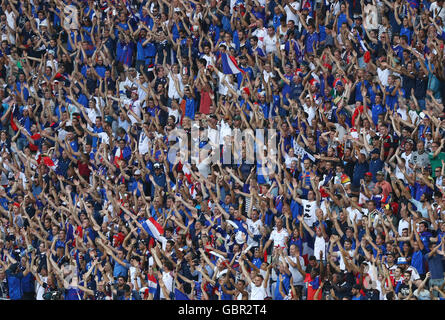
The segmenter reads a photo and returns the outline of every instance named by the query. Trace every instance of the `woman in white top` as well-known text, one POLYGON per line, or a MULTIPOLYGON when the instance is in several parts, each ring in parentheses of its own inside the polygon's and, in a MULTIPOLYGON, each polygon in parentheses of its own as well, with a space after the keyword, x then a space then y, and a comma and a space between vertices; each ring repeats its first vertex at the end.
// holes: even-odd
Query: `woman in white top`
POLYGON ((196 6, 196 10, 197 11, 193 12, 192 19, 192 21, 196 23, 199 23, 200 19, 201 21, 203 17, 203 9, 201 4, 197 4, 196 6))
POLYGON ((178 64, 174 64, 171 69, 171 70, 168 74, 168 98, 173 99, 180 99, 181 97, 179 92, 183 92, 183 86, 182 77, 179 71, 179 67, 178 64))
POLYGON ((283 156, 284 156, 286 168, 289 169, 290 169, 293 161, 297 161, 298 163, 298 159, 294 153, 294 149, 292 148, 290 148, 287 154, 284 149, 284 145, 282 142, 281 147, 281 151, 283 156))

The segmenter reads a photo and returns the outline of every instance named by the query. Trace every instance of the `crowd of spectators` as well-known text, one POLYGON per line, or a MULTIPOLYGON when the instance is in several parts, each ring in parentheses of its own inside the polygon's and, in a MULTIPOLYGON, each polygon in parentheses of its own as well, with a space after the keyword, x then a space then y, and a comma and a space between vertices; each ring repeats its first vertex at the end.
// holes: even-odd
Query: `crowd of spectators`
POLYGON ((14 300, 368 300, 444 300, 445 166, 444 60, 445 8, 444 0, 188 0, 0 0, 0 298, 14 300), (255 136, 251 146, 246 139, 234 140, 235 131, 241 131, 263 129, 264 137, 255 136), (209 161, 228 150, 235 151, 229 159, 209 161), (267 135, 277 146, 267 147, 267 135), (187 152, 197 146, 197 154, 187 152))

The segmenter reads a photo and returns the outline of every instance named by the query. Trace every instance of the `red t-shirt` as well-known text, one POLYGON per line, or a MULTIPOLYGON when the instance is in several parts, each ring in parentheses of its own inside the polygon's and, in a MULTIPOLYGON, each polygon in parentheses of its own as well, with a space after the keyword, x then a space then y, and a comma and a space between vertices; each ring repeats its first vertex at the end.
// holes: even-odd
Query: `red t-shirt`
POLYGON ((84 177, 89 177, 91 172, 91 171, 88 167, 89 163, 82 163, 79 159, 78 164, 79 174, 84 177))
MULTIPOLYGON (((312 279, 310 273, 306 273, 306 275, 304 281, 305 283, 306 281, 308 286, 307 289, 307 300, 315 300, 314 297, 319 285, 320 285, 320 277, 316 277, 317 280, 318 278, 318 285, 316 289, 313 287, 312 282, 316 279, 312 279)), ((318 296, 317 295, 317 300, 321 300, 322 292, 322 290, 320 290, 318 296)))

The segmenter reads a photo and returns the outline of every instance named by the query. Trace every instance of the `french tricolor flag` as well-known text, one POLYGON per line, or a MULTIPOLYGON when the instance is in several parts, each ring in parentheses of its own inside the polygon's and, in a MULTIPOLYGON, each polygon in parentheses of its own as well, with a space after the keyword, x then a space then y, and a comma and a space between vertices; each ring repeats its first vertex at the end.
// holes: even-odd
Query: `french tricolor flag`
POLYGON ((227 55, 226 53, 222 53, 221 55, 222 69, 223 73, 226 74, 233 74, 244 73, 244 71, 238 67, 237 63, 234 57, 232 56, 227 55))
POLYGON ((53 170, 55 170, 56 166, 54 162, 50 157, 46 156, 44 156, 43 158, 42 156, 43 163, 49 168, 53 170))
POLYGON ((154 275, 152 274, 148 274, 147 277, 147 282, 149 290, 149 293, 155 294, 157 286, 157 281, 154 275))
POLYGON ((164 233, 164 230, 160 224, 152 217, 151 217, 141 224, 142 225, 145 231, 151 236, 157 240, 162 242, 161 240, 164 233))

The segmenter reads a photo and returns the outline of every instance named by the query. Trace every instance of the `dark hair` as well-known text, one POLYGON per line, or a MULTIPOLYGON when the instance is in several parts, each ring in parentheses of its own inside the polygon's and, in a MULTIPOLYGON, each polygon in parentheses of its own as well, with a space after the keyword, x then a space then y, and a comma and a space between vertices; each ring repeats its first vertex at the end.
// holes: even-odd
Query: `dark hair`
POLYGON ((167 240, 167 243, 171 245, 173 247, 175 244, 176 243, 172 240, 167 240))
POLYGON ((387 301, 388 300, 394 300, 395 296, 394 292, 392 291, 386 294, 387 301))
POLYGON ((172 271, 174 269, 173 265, 170 261, 166 260, 164 263, 164 267, 170 271, 172 271))

